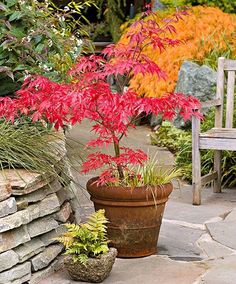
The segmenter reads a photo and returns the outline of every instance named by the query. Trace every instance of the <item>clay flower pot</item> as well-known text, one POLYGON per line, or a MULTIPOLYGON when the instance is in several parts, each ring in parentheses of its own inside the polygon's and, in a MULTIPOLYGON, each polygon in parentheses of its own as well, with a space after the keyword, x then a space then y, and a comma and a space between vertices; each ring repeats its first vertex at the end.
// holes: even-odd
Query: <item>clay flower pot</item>
POLYGON ((73 280, 80 281, 90 282, 95 283, 99 283, 101 282, 108 277, 110 273, 116 257, 117 255, 117 250, 114 248, 110 248, 107 254, 102 254, 102 255, 96 258, 89 258, 88 262, 87 262, 86 266, 78 262, 74 262, 71 256, 66 256, 64 260, 64 264, 70 276, 73 280))
POLYGON ((91 178, 87 184, 87 189, 94 204, 95 210, 105 209, 105 214, 109 221, 107 231, 111 246, 117 248, 118 252, 118 257, 141 257, 151 255, 157 253, 157 243, 166 201, 173 189, 173 185, 170 183, 164 185, 154 186, 146 186, 133 188, 117 186, 97 186, 96 181, 97 178, 91 178))

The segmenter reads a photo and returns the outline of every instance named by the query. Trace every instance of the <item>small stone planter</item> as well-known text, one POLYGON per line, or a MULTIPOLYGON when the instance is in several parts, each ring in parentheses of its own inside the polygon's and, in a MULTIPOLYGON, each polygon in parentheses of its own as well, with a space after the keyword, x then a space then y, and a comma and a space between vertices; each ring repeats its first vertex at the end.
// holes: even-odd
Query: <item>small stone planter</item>
POLYGON ((89 258, 88 262, 87 262, 86 266, 81 264, 78 262, 74 263, 74 262, 71 256, 69 256, 65 257, 64 261, 65 267, 67 270, 70 276, 73 280, 80 281, 96 283, 99 283, 106 279, 110 273, 116 257, 117 255, 117 250, 114 248, 110 248, 108 252, 109 253, 104 254, 97 258, 89 258))

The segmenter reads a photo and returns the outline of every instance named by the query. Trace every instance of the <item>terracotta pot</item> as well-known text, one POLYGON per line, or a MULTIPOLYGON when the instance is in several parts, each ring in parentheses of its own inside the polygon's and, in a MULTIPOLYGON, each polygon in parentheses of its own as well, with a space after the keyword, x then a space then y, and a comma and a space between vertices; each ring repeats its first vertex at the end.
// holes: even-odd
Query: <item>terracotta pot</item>
POLYGON ((174 186, 170 183, 159 186, 147 186, 134 188, 117 186, 97 186, 96 183, 97 178, 91 178, 87 184, 87 189, 91 196, 91 199, 94 203, 95 210, 101 209, 105 209, 105 214, 110 222, 108 225, 108 236, 111 241, 111 246, 117 248, 118 252, 118 257, 141 257, 151 255, 157 253, 157 243, 166 201, 174 186))

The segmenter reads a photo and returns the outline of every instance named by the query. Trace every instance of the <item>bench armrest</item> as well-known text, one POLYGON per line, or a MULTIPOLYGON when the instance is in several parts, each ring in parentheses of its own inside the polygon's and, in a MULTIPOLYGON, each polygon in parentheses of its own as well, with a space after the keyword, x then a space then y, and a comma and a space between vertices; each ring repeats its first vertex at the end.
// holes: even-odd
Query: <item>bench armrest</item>
POLYGON ((220 99, 215 99, 208 101, 200 103, 202 104, 202 108, 209 108, 215 106, 215 107, 217 106, 221 106, 222 104, 222 100, 220 99))

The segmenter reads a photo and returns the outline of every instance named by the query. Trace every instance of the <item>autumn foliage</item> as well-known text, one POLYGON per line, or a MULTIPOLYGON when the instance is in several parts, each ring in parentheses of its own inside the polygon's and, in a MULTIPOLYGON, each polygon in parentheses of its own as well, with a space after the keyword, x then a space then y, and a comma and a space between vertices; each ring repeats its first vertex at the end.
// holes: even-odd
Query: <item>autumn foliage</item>
MULTIPOLYGON (((171 23, 178 32, 176 36, 175 32, 171 37, 184 43, 173 48, 170 44, 165 50, 160 52, 151 46, 147 46, 143 52, 162 69, 166 71, 167 79, 165 80, 156 80, 155 76, 147 74, 144 77, 139 75, 134 77, 131 81, 131 86, 138 94, 153 97, 158 97, 167 92, 173 92, 175 88, 179 69, 184 60, 194 60, 202 62, 205 56, 215 50, 227 50, 232 49, 232 54, 236 55, 236 48, 235 44, 236 32, 236 16, 232 14, 223 13, 219 8, 197 6, 188 11, 189 15, 182 20, 171 23)), ((160 25, 163 21, 163 17, 167 15, 163 14, 156 15, 155 20, 160 25)), ((124 35, 121 41, 124 44, 129 42, 127 35, 133 27, 131 27, 124 35)))
MULTIPOLYGON (((135 118, 144 112, 162 115, 163 119, 173 119, 178 112, 186 121, 193 115, 200 115, 193 109, 200 104, 194 97, 187 97, 182 94, 165 93, 161 98, 140 98, 132 88, 124 88, 132 76, 147 75, 154 76, 160 80, 165 78, 165 72, 154 62, 142 52, 145 47, 151 46, 155 50, 164 50, 169 46, 180 45, 179 41, 167 36, 176 32, 173 24, 182 19, 186 12, 182 11, 164 20, 162 26, 151 20, 144 23, 143 19, 134 24, 134 28, 139 28, 139 32, 130 32, 128 45, 119 44, 110 46, 104 50, 103 56, 97 56, 81 57, 70 72, 71 84, 58 84, 44 77, 32 77, 27 79, 15 99, 1 99, 0 108, 0 116, 4 116, 13 121, 18 116, 22 114, 29 116, 35 121, 42 120, 53 123, 57 129, 68 123, 72 124, 79 123, 84 119, 90 119, 92 126, 92 131, 96 134, 95 138, 88 143, 87 147, 97 147, 101 149, 111 144, 114 146, 114 155, 104 154, 101 150, 89 155, 82 167, 83 173, 101 168, 105 169, 99 178, 100 183, 114 182, 118 179, 122 182, 124 178, 124 171, 128 171, 130 165, 141 165, 147 159, 147 155, 139 149, 133 149, 122 147, 121 142, 122 138, 128 134, 128 127, 134 127, 135 118), (106 79, 113 75, 119 87, 120 92, 113 93, 106 79), (121 76, 127 78, 120 81, 121 76)), ((148 11, 144 16, 151 15, 148 11)))

